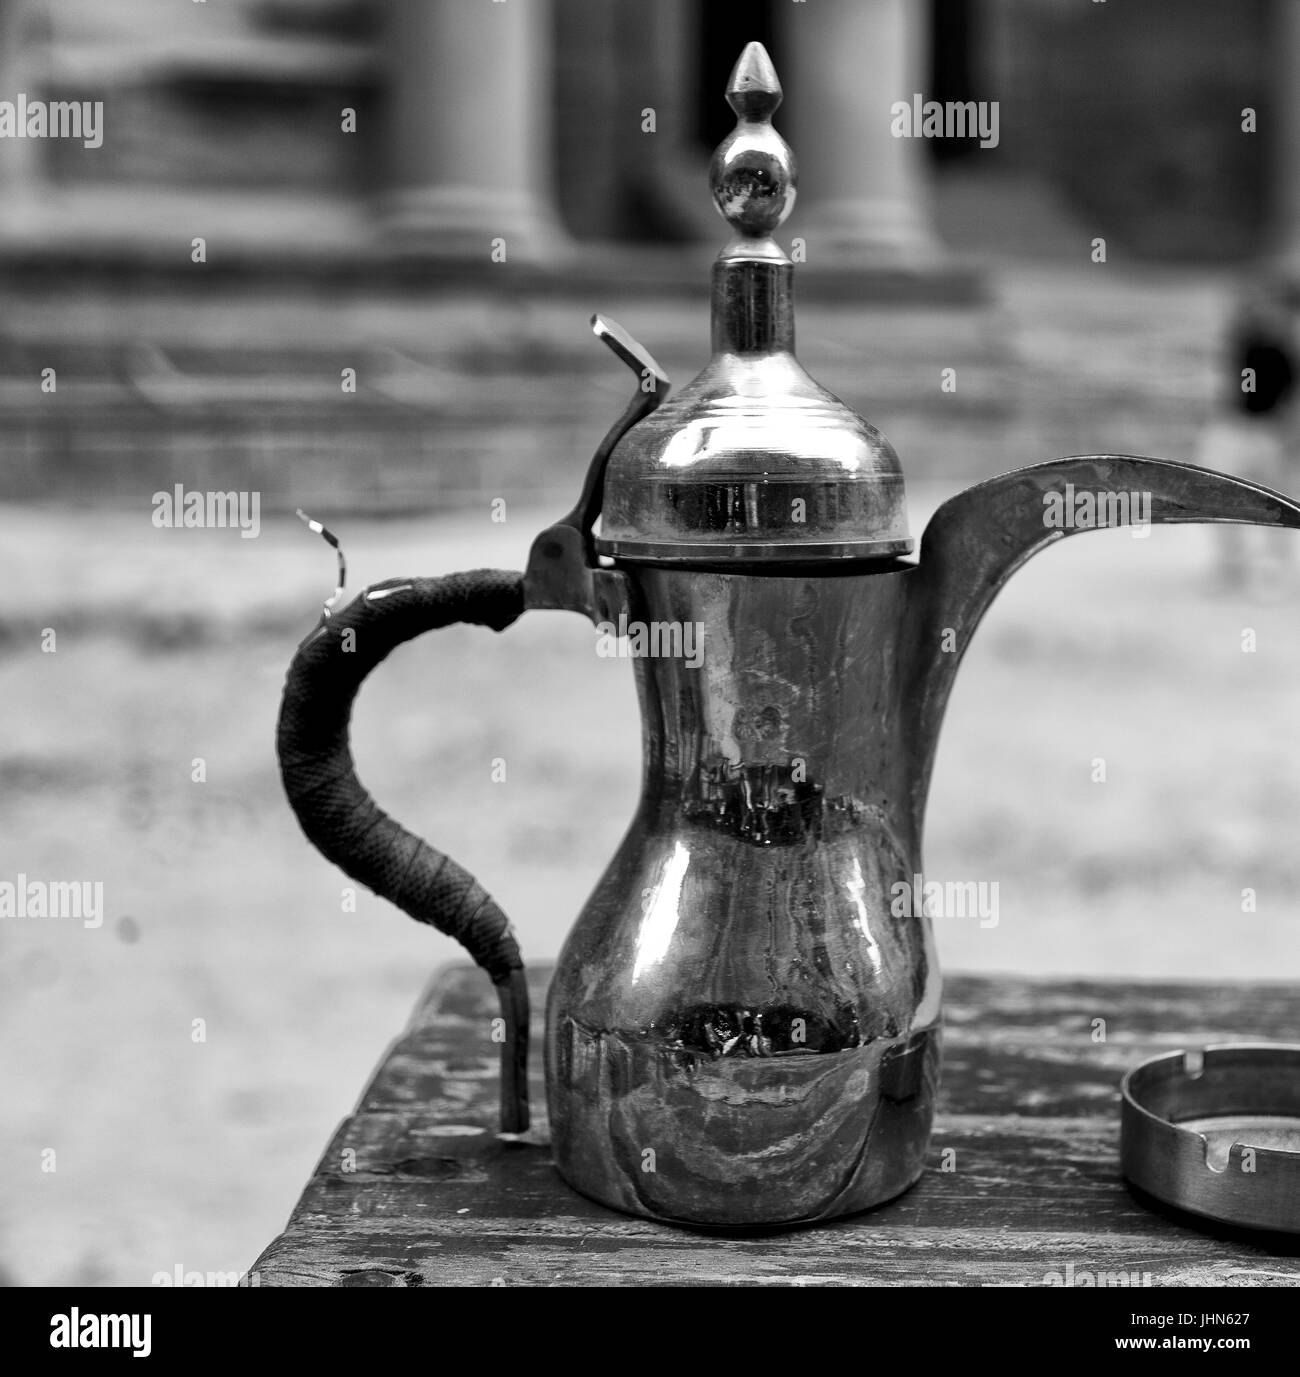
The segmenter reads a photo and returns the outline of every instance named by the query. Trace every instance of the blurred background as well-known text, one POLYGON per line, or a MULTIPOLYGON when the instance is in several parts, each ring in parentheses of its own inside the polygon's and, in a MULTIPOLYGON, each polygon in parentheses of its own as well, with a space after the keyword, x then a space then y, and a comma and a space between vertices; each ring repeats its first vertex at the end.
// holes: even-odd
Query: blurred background
MULTIPOLYGON (((533 534, 572 505, 592 449, 625 402, 626 377, 586 329, 595 308, 624 323, 682 383, 706 361, 708 266, 724 235, 707 193, 707 157, 733 123, 722 90, 745 41, 765 41, 787 89, 777 122, 801 161, 800 203, 780 238, 802 240, 798 332, 804 365, 890 436, 907 473, 914 536, 944 497, 997 471, 1067 453, 1120 451, 1189 459, 1239 386, 1227 330, 1242 291, 1300 268, 1300 5, 1288 0, 709 0, 44 0, 0 0, 0 100, 103 101, 103 142, 0 137, 0 875, 103 881, 105 922, 0 919, 0 1269, 11 1283, 146 1283, 160 1270, 242 1271, 280 1228, 323 1146, 450 945, 366 894, 347 912, 343 878, 302 840, 277 781, 272 738, 283 671, 334 585, 333 553, 292 516, 301 505, 340 535, 353 591, 392 575, 523 564, 533 534), (998 103, 999 141, 892 138, 890 106, 913 98, 998 103), (157 528, 153 496, 176 486, 259 495, 260 531, 157 528)), ((982 878, 1000 884, 999 921, 937 920, 947 969, 1207 979, 1298 979, 1300 582, 1289 544, 1244 532, 1249 576, 1229 578, 1213 531, 1164 527, 1142 542, 1119 530, 1065 543, 1021 572, 990 614, 957 679, 928 812, 927 878, 982 878)), ((578 617, 531 615, 503 636, 458 627, 399 651, 361 695, 353 738, 362 776, 385 806, 478 874, 513 917, 528 958, 551 958, 633 813, 641 743, 628 664, 599 658, 578 617)))

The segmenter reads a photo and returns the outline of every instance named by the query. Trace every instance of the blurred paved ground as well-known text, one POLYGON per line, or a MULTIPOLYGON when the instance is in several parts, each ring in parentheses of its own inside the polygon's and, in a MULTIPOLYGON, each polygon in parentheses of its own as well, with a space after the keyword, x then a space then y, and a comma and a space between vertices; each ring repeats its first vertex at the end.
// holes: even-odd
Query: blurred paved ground
MULTIPOLYGON (((289 516, 266 516, 260 538, 151 527, 149 493, 136 478, 110 503, 0 507, 0 697, 10 729, 0 736, 0 872, 103 878, 109 914, 103 928, 0 921, 0 1094, 6 1107, 0 1179, 0 1267, 21 1282, 147 1282, 156 1270, 241 1270, 278 1229, 322 1146, 448 945, 364 894, 354 915, 340 911, 341 877, 306 847, 279 792, 271 738, 283 670, 333 580, 330 552, 289 516), (44 627, 57 631, 57 653, 39 651, 44 627), (193 758, 206 761, 207 783, 190 782, 193 758), (41 1172, 41 1150, 53 1147, 59 1170, 41 1172), (190 1040, 195 1018, 206 1019, 207 1042, 190 1040)), ((1159 529, 1143 542, 1117 531, 1065 543, 1021 572, 989 616, 957 680, 933 786, 927 852, 929 877, 997 880, 999 926, 940 919, 939 950, 949 968, 1188 977, 1300 978, 1295 926, 1300 888, 1300 742, 1292 728, 1300 670, 1300 575, 1288 571, 1269 593, 1227 595, 1214 587, 1210 532, 1159 529), (1090 782, 1094 757, 1107 758, 1108 783, 1090 782), (1258 891, 1258 912, 1241 912, 1244 887, 1258 891), (1244 627, 1255 629, 1258 650, 1241 652, 1244 627)), ((905 458, 915 532, 933 505, 968 479, 1060 453, 1116 448, 1184 457, 1212 399, 1224 280, 1043 265, 997 274, 992 312, 814 313, 803 331, 805 360, 882 424, 905 458), (955 397, 939 394, 936 371, 955 355, 970 360, 955 397), (893 420, 870 403, 876 386, 892 399, 893 420)), ((361 697, 354 734, 362 775, 387 807, 477 872, 514 918, 530 957, 552 956, 631 815, 640 761, 634 696, 627 664, 595 657, 591 632, 575 617, 534 614, 500 637, 459 627, 398 652, 361 697), (490 783, 492 758, 506 758, 507 782, 490 783)), ((541 486, 520 482, 505 525, 493 523, 481 493, 454 517, 339 521, 354 590, 383 577, 495 564, 520 568, 532 534, 571 502, 588 452, 624 394, 618 375, 603 378, 586 421, 567 415, 539 441, 522 411, 502 432, 536 446, 569 436, 541 486)), ((702 331, 646 301, 622 315, 651 346, 677 339, 679 378, 701 362, 702 331)), ((79 319, 69 306, 62 335, 111 338, 112 320, 79 319)), ((367 328, 422 329, 418 313, 375 311, 367 328)), ((285 325, 285 337, 324 327, 328 303, 285 325)), ((550 339, 557 322, 538 307, 537 338, 550 339)), ((240 329, 234 305, 225 309, 228 350, 240 329)), ((487 384, 458 408, 492 406, 487 384)))

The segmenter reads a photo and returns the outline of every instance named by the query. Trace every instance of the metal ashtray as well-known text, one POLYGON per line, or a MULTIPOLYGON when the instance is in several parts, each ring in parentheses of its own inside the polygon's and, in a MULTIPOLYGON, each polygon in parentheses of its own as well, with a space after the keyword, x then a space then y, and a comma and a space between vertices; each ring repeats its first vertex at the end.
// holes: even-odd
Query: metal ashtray
POLYGON ((1300 1045, 1232 1043, 1160 1056, 1132 1068, 1122 1080, 1121 1164, 1124 1175, 1134 1185, 1167 1204, 1215 1220, 1247 1227, 1300 1233, 1300 1045))

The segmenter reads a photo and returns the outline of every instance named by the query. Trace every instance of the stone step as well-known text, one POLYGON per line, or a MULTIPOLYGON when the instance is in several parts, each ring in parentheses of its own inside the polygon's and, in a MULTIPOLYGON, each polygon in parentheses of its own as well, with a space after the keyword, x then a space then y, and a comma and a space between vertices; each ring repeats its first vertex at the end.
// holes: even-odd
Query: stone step
MULTIPOLYGON (((594 446, 627 400, 628 374, 591 338, 586 320, 594 303, 632 329, 681 386, 706 360, 707 299, 582 289, 540 297, 420 289, 407 294, 361 287, 327 295, 295 289, 130 293, 69 287, 47 294, 29 284, 8 294, 0 339, 0 499, 33 497, 132 503, 179 480, 198 488, 258 490, 269 505, 340 511, 458 506, 525 494, 571 501, 594 446), (57 393, 39 390, 44 367, 57 369, 57 393), (341 389, 343 368, 357 369, 356 394, 341 389)), ((1205 282, 1053 270, 1002 275, 985 305, 912 307, 805 301, 799 307, 799 356, 815 377, 878 426, 897 447, 909 476, 964 482, 1053 455, 1110 450, 1187 458, 1219 391, 1217 354, 1226 294, 1205 282), (956 392, 941 389, 945 368, 955 369, 956 392)))

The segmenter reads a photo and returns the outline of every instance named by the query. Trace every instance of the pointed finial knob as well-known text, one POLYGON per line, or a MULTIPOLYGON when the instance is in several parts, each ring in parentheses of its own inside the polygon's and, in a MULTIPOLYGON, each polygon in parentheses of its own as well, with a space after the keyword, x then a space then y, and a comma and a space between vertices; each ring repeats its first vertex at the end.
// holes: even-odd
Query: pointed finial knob
POLYGON ((770 57, 762 44, 755 41, 747 45, 732 71, 726 93, 728 104, 739 117, 753 121, 768 121, 780 105, 783 98, 783 91, 770 57))
POLYGON ((737 127, 715 151, 710 167, 710 185, 715 204, 725 219, 745 239, 764 240, 786 219, 795 204, 796 164, 791 150, 769 121, 781 102, 783 92, 770 58, 761 42, 748 43, 733 70, 726 90, 727 100, 738 117, 737 127))

